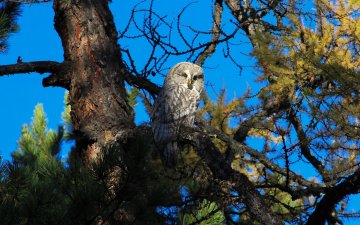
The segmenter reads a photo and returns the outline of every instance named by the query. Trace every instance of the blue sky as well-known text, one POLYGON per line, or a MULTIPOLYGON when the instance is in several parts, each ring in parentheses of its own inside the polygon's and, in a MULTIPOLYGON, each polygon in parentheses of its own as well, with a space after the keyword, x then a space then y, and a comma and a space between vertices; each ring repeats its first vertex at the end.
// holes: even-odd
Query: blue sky
MULTIPOLYGON (((24 123, 30 122, 34 108, 37 103, 42 103, 44 106, 49 119, 49 126, 55 129, 61 121, 60 113, 63 109, 63 101, 64 89, 60 88, 42 88, 42 78, 46 75, 40 75, 36 73, 0 77, 0 98, 3 106, 3 110, 1 110, 0 121, 2 125, 0 141, 0 151, 4 158, 9 158, 9 153, 13 151, 17 148, 16 141, 20 136, 21 132, 21 128, 24 123)), ((24 61, 49 60, 62 61, 62 51, 60 39, 53 28, 53 13, 51 9, 51 4, 30 5, 25 5, 23 14, 19 19, 20 31, 12 35, 9 40, 9 50, 4 54, 0 54, 0 64, 12 64, 16 63, 17 57, 21 56, 24 61)))
MULTIPOLYGON (((61 122, 61 113, 64 107, 63 102, 64 89, 50 87, 42 88, 42 79, 48 74, 31 73, 0 77, 0 97, 5 110, 0 111, 0 122, 3 128, 0 137, 0 153, 5 159, 9 159, 10 153, 17 148, 16 141, 20 136, 22 124, 31 122, 34 107, 38 103, 42 103, 47 114, 50 128, 55 129, 61 122)), ((62 43, 53 27, 53 12, 51 3, 24 5, 22 15, 18 21, 20 30, 9 38, 9 48, 7 52, 0 55, 0 63, 3 65, 16 63, 17 57, 21 56, 24 62, 43 60, 63 61, 62 43)), ((226 87, 229 98, 241 95, 250 84, 242 81, 245 76, 254 76, 253 72, 248 72, 248 67, 244 67, 241 77, 239 72, 229 60, 220 63, 219 58, 223 56, 221 51, 207 61, 206 79, 213 87, 208 87, 208 94, 214 97, 220 89, 226 87)), ((211 30, 211 5, 204 1, 195 2, 184 14, 183 19, 188 25, 192 24, 195 28, 207 31, 211 30), (199 14, 197 8, 207 9, 199 14)), ((125 39, 121 41, 122 48, 129 48, 138 68, 142 68, 147 60, 144 53, 150 51, 149 46, 143 41, 125 39)), ((118 0, 111 5, 118 30, 124 28, 133 6, 132 1, 126 1, 120 5, 118 0)), ((176 18, 179 11, 186 4, 176 1, 170 7, 162 7, 163 0, 154 6, 158 14, 167 15, 171 18, 176 18)), ((140 123, 149 120, 143 108, 139 103, 136 110, 136 122, 140 123)), ((184 61, 185 57, 171 57, 166 65, 170 67, 180 61, 184 61)), ((162 85, 163 78, 159 76, 153 81, 162 85)), ((254 62, 247 62, 243 64, 252 64, 254 62)), ((250 49, 240 49, 245 52, 250 49)))
MULTIPOLYGON (((37 103, 42 103, 48 118, 49 128, 56 129, 61 122, 61 113, 64 107, 63 100, 65 90, 61 88, 42 88, 42 80, 47 74, 41 75, 35 73, 0 77, 0 97, 3 108, 0 112, 0 122, 2 126, 0 132, 0 154, 6 159, 10 159, 10 153, 17 148, 16 140, 20 137, 22 124, 31 122, 34 108, 37 103)), ((19 19, 20 31, 12 35, 9 40, 9 50, 4 54, 0 54, 0 64, 4 65, 16 63, 17 57, 21 56, 24 62, 40 60, 52 60, 62 62, 63 54, 60 40, 53 26, 53 14, 51 2, 42 4, 28 5, 23 6, 24 11, 19 19)), ((246 56, 250 51, 249 46, 240 42, 235 44, 237 49, 232 52, 238 59, 243 68, 242 74, 229 60, 223 60, 222 49, 206 61, 205 74, 205 79, 214 86, 206 88, 211 97, 216 96, 220 89, 226 87, 229 99, 243 94, 250 85, 255 91, 258 87, 253 81, 257 72, 253 67, 255 62, 250 57, 246 56)), ((204 31, 211 31, 211 4, 206 0, 200 0, 192 5, 183 15, 184 23, 204 31)), ((149 46, 143 41, 123 39, 120 43, 122 47, 130 50, 138 68, 142 68, 146 62, 149 46)), ((133 1, 115 1, 111 6, 118 30, 124 28, 133 6, 133 1)), ((176 17, 178 12, 186 4, 182 1, 173 1, 170 6, 166 0, 157 0, 154 9, 161 15, 168 15, 169 20, 176 17)), ((136 122, 140 123, 149 120, 142 106, 139 104, 136 109, 136 122)), ((177 63, 186 59, 182 57, 171 57, 167 64, 168 68, 177 63)), ((360 199, 357 197, 352 199, 351 209, 359 210, 360 199)), ((231 22, 224 22, 225 30, 230 33, 233 28, 231 22)), ((162 84, 163 77, 154 78, 154 82, 162 84)), ((345 221, 346 224, 358 224, 355 222, 345 221)), ((299 172, 300 168, 294 168, 295 172, 299 172)), ((239 36, 238 40, 247 40, 239 36)), ((311 171, 302 171, 311 174, 311 171)), ((224 18, 225 21, 230 18, 224 18)))

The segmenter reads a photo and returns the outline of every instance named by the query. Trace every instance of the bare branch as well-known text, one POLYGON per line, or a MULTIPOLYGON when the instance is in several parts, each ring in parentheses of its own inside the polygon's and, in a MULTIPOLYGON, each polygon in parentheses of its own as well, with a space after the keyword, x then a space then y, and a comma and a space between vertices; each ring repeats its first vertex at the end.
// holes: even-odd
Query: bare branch
POLYGON ((0 76, 15 74, 36 72, 41 74, 46 73, 52 73, 57 72, 61 69, 62 69, 63 64, 58 62, 52 61, 33 61, 35 62, 21 63, 0 66, 0 76))
POLYGON ((181 17, 188 7, 192 4, 194 3, 192 2, 191 2, 187 4, 181 11, 178 15, 177 24, 177 30, 181 38, 186 45, 187 47, 191 49, 192 47, 186 39, 184 35, 183 34, 183 33, 180 28, 180 25, 181 17))
MULTIPOLYGON (((229 144, 231 148, 236 149, 239 151, 248 153, 248 154, 256 159, 266 167, 271 170, 284 176, 288 175, 287 174, 286 170, 274 163, 264 155, 261 153, 251 148, 236 141, 230 137, 226 134, 207 125, 206 124, 202 119, 198 118, 196 118, 196 123, 200 126, 205 129, 208 134, 215 136, 221 140, 229 144)), ((289 176, 291 180, 295 181, 301 185, 308 187, 314 188, 315 187, 319 188, 322 187, 318 184, 313 182, 308 181, 301 176, 291 171, 289 171, 289 176)))
POLYGON ((129 84, 134 86, 140 89, 144 89, 153 95, 157 95, 160 91, 160 87, 153 83, 149 80, 144 77, 135 76, 129 73, 127 73, 126 80, 129 84))
POLYGON ((204 65, 205 60, 215 52, 216 46, 215 42, 219 40, 221 32, 221 26, 223 7, 223 0, 216 0, 215 2, 213 15, 214 23, 213 21, 212 33, 211 44, 208 45, 200 55, 196 63, 200 66, 204 65))
POLYGON ((16 64, 6 65, 0 66, 0 76, 27 73, 36 72, 41 74, 46 73, 52 73, 49 77, 43 79, 43 87, 53 86, 62 87, 68 89, 70 84, 70 79, 65 71, 69 68, 69 63, 61 63, 53 61, 35 61, 33 62, 28 62, 26 63, 20 62, 16 64))
POLYGON ((271 0, 273 1, 266 2, 266 6, 268 6, 264 9, 259 10, 260 13, 258 15, 259 17, 263 17, 268 14, 270 10, 274 10, 279 4, 282 1, 280 0, 271 0))
POLYGON ((301 153, 317 170, 323 177, 325 181, 329 181, 327 176, 327 172, 326 169, 322 163, 312 155, 309 146, 310 141, 308 139, 303 129, 300 121, 297 117, 295 112, 291 107, 289 112, 288 117, 289 120, 293 126, 297 134, 297 138, 298 138, 301 151, 301 153))
POLYGON ((147 41, 150 46, 150 51, 142 69, 136 70, 131 56, 129 50, 125 49, 122 49, 128 59, 131 73, 145 77, 146 77, 153 72, 159 73, 162 69, 162 67, 166 61, 171 56, 186 56, 188 61, 197 62, 203 64, 206 58, 210 56, 215 50, 216 46, 222 43, 226 43, 235 36, 242 27, 235 24, 234 31, 229 34, 224 33, 221 28, 222 12, 223 9, 222 4, 223 0, 215 0, 214 17, 212 32, 205 31, 201 31, 194 29, 190 26, 182 25, 180 20, 185 11, 192 3, 185 6, 178 15, 177 18, 176 24, 170 23, 165 20, 167 16, 162 16, 153 11, 153 2, 152 0, 149 9, 137 9, 138 3, 133 9, 130 18, 125 27, 123 32, 121 32, 120 38, 136 39, 143 38, 147 41), (185 45, 185 47, 181 48, 172 43, 172 37, 175 29, 178 35, 185 45), (183 26, 194 33, 193 38, 187 40, 182 30, 183 26), (197 42, 201 35, 212 35, 211 40, 204 43, 197 42), (140 33, 137 34, 127 35, 127 34, 132 26, 140 33), (142 13, 146 19, 139 21, 136 20, 138 13, 142 13), (161 55, 159 57, 155 55, 161 55))

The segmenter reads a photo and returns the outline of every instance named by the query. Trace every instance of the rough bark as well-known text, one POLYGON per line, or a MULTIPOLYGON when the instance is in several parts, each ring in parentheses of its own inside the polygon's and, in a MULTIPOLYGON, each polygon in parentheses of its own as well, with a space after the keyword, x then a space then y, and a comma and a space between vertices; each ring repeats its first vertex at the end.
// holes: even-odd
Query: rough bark
MULTIPOLYGON (((48 73, 52 74, 43 81, 43 86, 60 86, 69 90, 70 102, 72 109, 71 115, 77 139, 77 148, 81 150, 84 163, 90 164, 98 159, 104 149, 117 149, 122 151, 124 146, 129 147, 125 151, 136 145, 138 140, 130 134, 134 127, 133 109, 128 105, 124 81, 125 79, 130 85, 145 89, 150 93, 156 95, 160 88, 145 78, 134 76, 128 73, 123 65, 117 40, 118 36, 108 4, 108 0, 54 0, 55 22, 55 27, 61 38, 64 50, 64 62, 60 63, 48 61, 44 61, 14 64, 0 67, 0 76, 10 74, 31 72, 48 73)), ((264 224, 282 224, 279 217, 272 213, 266 201, 256 188, 245 175, 232 169, 225 159, 212 142, 210 137, 214 135, 235 149, 243 151, 247 153, 271 170, 284 175, 302 185, 298 192, 303 190, 308 193, 325 193, 316 208, 309 218, 307 224, 323 224, 328 220, 333 219, 331 213, 339 202, 346 196, 350 194, 358 193, 360 174, 359 170, 334 187, 325 188, 320 185, 313 183, 294 173, 286 171, 260 153, 242 144, 251 128, 257 123, 257 117, 269 116, 274 112, 289 110, 291 105, 286 101, 281 101, 255 115, 245 122, 232 138, 221 132, 204 125, 200 126, 204 131, 193 129, 183 133, 185 141, 197 147, 196 151, 209 167, 216 178, 227 181, 240 196, 243 201, 257 220, 264 224)), ((128 163, 131 153, 126 152, 116 165, 110 169, 106 182, 110 191, 118 188, 118 193, 113 193, 111 210, 95 216, 93 220, 108 222, 115 213, 119 214, 115 220, 124 224, 132 224, 136 219, 136 206, 132 200, 137 195, 141 195, 140 184, 136 176, 131 173, 137 170, 136 160, 128 163), (124 166, 128 174, 123 173, 124 166)), ((226 4, 249 38, 254 48, 259 48, 255 37, 258 32, 263 31, 262 18, 280 2, 276 0, 269 2, 269 9, 265 10, 255 16, 251 4, 247 1, 224 0, 226 4)), ((237 30, 231 35, 220 40, 220 30, 223 0, 217 0, 214 9, 213 37, 210 42, 189 50, 193 51, 205 47, 197 63, 202 64, 215 50, 216 44, 229 39, 235 35, 237 30)), ((302 154, 321 172, 324 166, 317 159, 312 156, 308 147, 309 141, 306 136, 301 125, 296 117, 296 113, 291 111, 289 120, 297 132, 302 154)), ((144 137, 150 133, 143 132, 144 137)), ((288 193, 294 191, 289 188, 288 193)))
MULTIPOLYGON (((69 102, 71 106, 71 116, 76 142, 76 151, 84 165, 90 168, 97 163, 102 163, 103 157, 111 150, 121 151, 120 155, 123 155, 126 144, 135 126, 133 109, 129 106, 124 81, 129 75, 123 64, 118 43, 118 36, 108 4, 108 0, 54 0, 53 6, 55 13, 55 28, 61 39, 64 52, 64 62, 67 68, 45 79, 43 85, 56 85, 64 77, 68 78, 69 102)), ((118 197, 119 186, 123 186, 121 195, 130 198, 134 195, 127 191, 126 181, 128 177, 127 166, 121 158, 119 163, 108 168, 104 180, 109 192, 108 200, 118 205, 110 215, 103 214, 95 217, 96 223, 107 223, 115 219, 117 223, 127 224, 133 220, 134 214, 131 207, 120 205, 125 200, 118 197), (115 211, 120 212, 119 215, 115 216, 115 211)))
POLYGON ((62 41, 65 62, 69 63, 70 67, 62 76, 66 76, 70 78, 69 92, 69 101, 71 105, 71 116, 75 132, 77 136, 77 147, 81 146, 82 152, 82 157, 85 162, 94 162, 101 154, 101 146, 117 139, 126 139, 126 135, 134 126, 133 118, 134 114, 132 108, 128 105, 124 81, 126 72, 123 66, 119 47, 117 43, 117 34, 112 15, 109 9, 107 0, 74 0, 70 1, 54 0, 55 22, 55 27, 62 41))

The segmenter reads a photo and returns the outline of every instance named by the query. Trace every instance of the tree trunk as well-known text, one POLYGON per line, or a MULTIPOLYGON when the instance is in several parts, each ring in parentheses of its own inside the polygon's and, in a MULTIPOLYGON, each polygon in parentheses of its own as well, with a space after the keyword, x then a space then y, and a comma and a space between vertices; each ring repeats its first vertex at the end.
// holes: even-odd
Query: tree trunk
POLYGON ((55 27, 61 39, 64 50, 64 61, 69 64, 69 68, 61 74, 69 79, 69 102, 71 106, 71 116, 77 140, 77 148, 81 150, 81 156, 85 163, 90 163, 96 161, 101 155, 102 151, 102 147, 110 142, 121 139, 125 140, 128 133, 134 126, 134 116, 133 109, 128 105, 126 92, 124 84, 124 80, 126 72, 123 65, 119 46, 117 43, 117 33, 112 15, 109 9, 107 0, 54 0, 55 22, 55 27))

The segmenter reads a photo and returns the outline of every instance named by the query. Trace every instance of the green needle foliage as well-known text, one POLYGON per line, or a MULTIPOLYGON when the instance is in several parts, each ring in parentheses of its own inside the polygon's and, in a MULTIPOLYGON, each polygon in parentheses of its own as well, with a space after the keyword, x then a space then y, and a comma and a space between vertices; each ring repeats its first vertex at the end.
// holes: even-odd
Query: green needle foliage
MULTIPOLYGON (((12 155, 12 162, 2 162, 0 166, 1 179, 0 188, 0 216, 2 225, 25 224, 91 224, 99 222, 98 218, 108 217, 118 207, 135 209, 135 214, 140 224, 160 224, 165 220, 174 222, 179 217, 175 214, 169 217, 170 208, 174 206, 178 209, 185 205, 184 210, 196 209, 198 215, 193 218, 188 215, 184 214, 185 221, 193 221, 199 219, 206 221, 222 221, 221 213, 214 203, 197 201, 199 205, 194 204, 190 206, 181 201, 181 192, 179 188, 183 186, 185 177, 178 180, 180 174, 173 171, 164 171, 158 155, 154 151, 150 140, 145 136, 139 135, 131 150, 134 154, 132 158, 120 159, 121 152, 117 146, 110 146, 101 163, 94 164, 92 168, 84 168, 80 162, 75 157, 77 151, 76 146, 72 148, 67 161, 62 160, 61 153, 62 143, 66 140, 73 140, 70 118, 70 108, 67 104, 62 115, 65 127, 60 126, 57 131, 47 129, 47 119, 43 108, 40 104, 35 107, 32 122, 23 126, 21 136, 18 141, 18 148, 12 155), (109 187, 109 178, 112 172, 112 168, 123 164, 124 160, 128 160, 127 177, 128 185, 132 185, 134 189, 129 191, 130 199, 120 202, 114 197, 114 193, 122 191, 109 187), (163 211, 158 209, 164 204, 163 211)), ((65 104, 67 100, 67 94, 65 94, 65 104)))
MULTIPOLYGON (((211 127, 233 139, 233 142, 218 135, 208 136, 233 170, 246 176, 262 196, 270 211, 287 224, 305 224, 309 216, 325 197, 335 193, 332 188, 345 181, 358 169, 360 138, 359 122, 360 118, 360 47, 360 35, 359 0, 340 0, 332 1, 314 0, 312 5, 315 14, 309 14, 301 8, 301 1, 287 1, 275 8, 278 15, 276 27, 268 27, 258 17, 255 24, 239 23, 248 28, 246 35, 253 46, 251 57, 256 58, 258 73, 256 79, 262 88, 255 94, 250 88, 240 98, 226 99, 226 89, 221 90, 216 99, 210 99, 205 92, 202 97, 203 103, 196 114, 211 127), (315 170, 319 178, 303 178, 302 169, 315 170), (240 145, 256 147, 243 149, 240 145)), ((17 149, 12 155, 12 161, 0 163, 0 225, 85 224, 118 224, 121 220, 129 224, 176 224, 185 225, 202 224, 261 224, 244 202, 244 195, 234 190, 235 180, 220 180, 214 170, 209 168, 188 143, 184 140, 176 169, 164 168, 153 140, 150 127, 145 123, 134 128, 134 134, 129 135, 126 146, 117 141, 102 143, 92 139, 88 147, 101 148, 99 160, 84 166, 81 155, 83 151, 81 130, 73 130, 70 113, 71 107, 65 94, 65 109, 62 115, 63 123, 56 131, 47 129, 46 115, 41 105, 36 105, 32 122, 23 126, 17 149), (61 156, 61 148, 66 140, 75 142, 66 161, 61 156)), ((17 31, 16 18, 20 12, 19 4, 0 0, 0 50, 4 51, 9 33, 17 31)), ((327 224, 341 224, 334 221, 341 217, 354 216, 358 217, 358 213, 347 213, 348 198, 340 196, 342 201, 328 209, 327 224)), ((128 103, 133 109, 141 100, 149 114, 152 106, 149 92, 132 87, 128 91, 128 103)), ((255 1, 238 1, 244 7, 255 1)), ((160 44, 169 45, 157 39, 153 48, 160 44)), ((347 195, 355 193, 359 190, 350 190, 347 195)), ((267 7, 266 1, 257 1, 263 5, 267 7)), ((248 10, 237 10, 242 13, 248 10)))
POLYGON ((21 137, 18 142, 19 147, 12 155, 13 162, 2 163, 1 201, 2 201, 0 212, 2 220, 2 224, 43 224, 50 223, 54 224, 59 220, 63 219, 65 211, 60 210, 67 201, 62 194, 64 186, 64 179, 65 177, 64 168, 58 156, 63 135, 63 131, 60 127, 58 132, 51 130, 47 130, 47 123, 42 105, 37 105, 34 111, 34 116, 31 125, 23 125, 21 137), (54 214, 55 211, 59 211, 59 213, 54 214))
POLYGON ((91 171, 85 170, 76 170, 75 166, 69 167, 65 162, 61 160, 60 151, 64 133, 63 128, 59 127, 58 131, 48 130, 46 117, 42 105, 35 106, 33 121, 28 125, 24 125, 22 129, 22 133, 18 143, 19 148, 12 154, 12 162, 2 162, 0 169, 1 174, 0 193, 0 212, 1 224, 37 224, 74 224, 74 220, 80 223, 85 223, 85 221, 91 221, 91 217, 85 215, 92 215, 97 207, 100 203, 93 204, 101 199, 96 198, 102 196, 102 186, 96 181, 95 176, 91 171))
POLYGON ((20 7, 20 3, 11 2, 2 0, 0 0, 0 52, 2 52, 6 51, 7 45, 7 39, 11 33, 15 32, 19 29, 16 22, 16 18, 20 15, 21 11, 20 7))
POLYGON ((128 97, 129 105, 134 108, 137 104, 137 99, 136 99, 139 95, 139 89, 138 89, 134 87, 133 86, 130 90, 129 92, 128 90, 128 97))
POLYGON ((198 224, 200 225, 215 224, 224 224, 225 218, 225 217, 222 211, 217 207, 216 203, 207 201, 205 198, 204 200, 194 207, 193 206, 191 212, 187 213, 180 217, 179 225, 183 225, 198 224))

